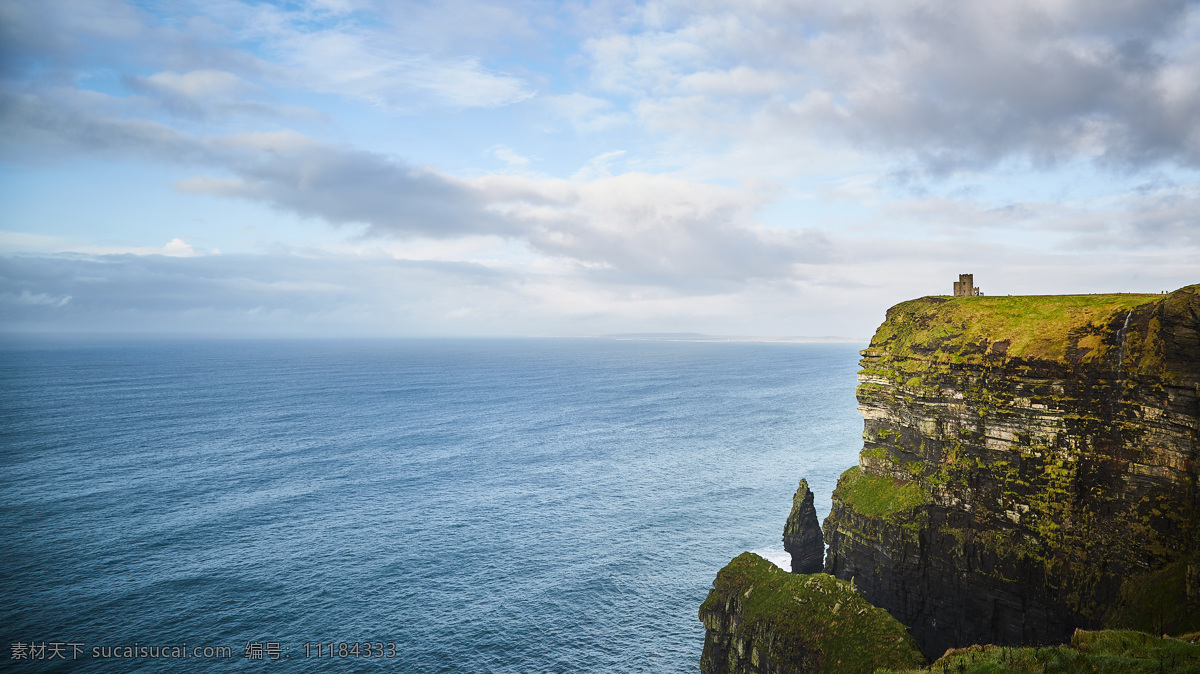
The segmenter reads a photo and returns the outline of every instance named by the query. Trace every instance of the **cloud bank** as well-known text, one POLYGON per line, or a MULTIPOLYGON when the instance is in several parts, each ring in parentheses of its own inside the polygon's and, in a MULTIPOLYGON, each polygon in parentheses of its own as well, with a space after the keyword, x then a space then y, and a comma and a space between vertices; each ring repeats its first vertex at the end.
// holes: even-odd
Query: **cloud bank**
POLYGON ((958 272, 974 271, 984 287, 1014 292, 1160 291, 1200 277, 1200 4, 1185 1, 1079 2, 740 2, 548 3, 449 2, 174 3, 168 6, 89 0, 71 4, 10 1, 0 8, 0 162, 38 192, 0 223, 1 299, 11 313, 8 329, 170 329, 329 334, 576 334, 650 330, 790 334, 868 334, 892 301, 942 291, 958 272), (45 216, 60 193, 102 176, 105 167, 157 167, 161 181, 123 186, 129 229, 81 236, 80 226, 45 216), (238 220, 197 237, 180 224, 139 210, 143 194, 238 220), (273 239, 244 243, 269 220, 273 239), (330 234, 300 239, 315 223, 330 234))

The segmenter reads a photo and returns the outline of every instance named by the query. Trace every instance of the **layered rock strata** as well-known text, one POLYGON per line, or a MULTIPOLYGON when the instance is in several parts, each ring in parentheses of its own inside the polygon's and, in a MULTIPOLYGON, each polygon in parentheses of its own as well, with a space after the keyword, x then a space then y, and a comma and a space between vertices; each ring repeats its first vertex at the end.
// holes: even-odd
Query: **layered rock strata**
POLYGON ((791 557, 791 573, 804 574, 820 573, 823 569, 825 549, 823 534, 814 505, 814 496, 810 489, 806 480, 802 479, 793 498, 793 506, 785 525, 783 536, 783 546, 791 557))
POLYGON ((823 574, 803 575, 789 574, 761 557, 747 552, 734 559, 718 574, 698 616, 707 630, 700 666, 703 674, 801 674, 808 673, 869 674, 879 667, 907 669, 923 666, 925 661, 908 631, 885 611, 868 604, 850 584, 823 574))
POLYGON ((825 526, 826 572, 855 583, 867 599, 909 626, 926 654, 935 657, 948 648, 983 643, 1014 645, 1065 642, 1076 628, 1129 627, 1158 633, 1200 629, 1200 498, 1197 487, 1197 456, 1200 445, 1200 285, 1163 295, 921 298, 892 307, 863 355, 857 396, 865 424, 859 465, 841 476, 825 526))

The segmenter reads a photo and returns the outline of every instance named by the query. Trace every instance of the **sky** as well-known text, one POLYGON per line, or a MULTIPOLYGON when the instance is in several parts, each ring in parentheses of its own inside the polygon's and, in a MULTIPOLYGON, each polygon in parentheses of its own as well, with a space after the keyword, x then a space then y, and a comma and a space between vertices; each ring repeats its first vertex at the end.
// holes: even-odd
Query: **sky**
POLYGON ((0 0, 0 332, 324 337, 457 336, 583 336, 638 332, 698 332, 716 335, 869 337, 891 304, 949 292, 959 273, 971 273, 986 295, 1158 292, 1200 282, 1200 2, 1176 0, 844 0, 397 2, 358 0, 238 1, 0 0))

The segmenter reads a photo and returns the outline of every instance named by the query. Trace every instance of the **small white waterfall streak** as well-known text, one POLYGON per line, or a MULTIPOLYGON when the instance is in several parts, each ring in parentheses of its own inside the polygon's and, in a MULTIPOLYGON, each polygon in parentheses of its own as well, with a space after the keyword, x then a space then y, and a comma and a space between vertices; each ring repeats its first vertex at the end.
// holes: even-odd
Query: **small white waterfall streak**
POLYGON ((1128 312, 1123 326, 1118 333, 1119 350, 1118 369, 1118 379, 1123 378, 1123 365, 1125 353, 1125 341, 1131 318, 1132 312, 1132 308, 1128 312))

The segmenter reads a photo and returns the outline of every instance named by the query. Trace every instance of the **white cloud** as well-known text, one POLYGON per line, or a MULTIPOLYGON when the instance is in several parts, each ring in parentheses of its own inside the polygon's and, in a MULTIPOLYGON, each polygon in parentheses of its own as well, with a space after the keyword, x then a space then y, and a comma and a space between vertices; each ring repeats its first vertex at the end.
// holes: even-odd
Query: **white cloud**
POLYGON ((194 257, 196 253, 192 246, 179 238, 174 238, 162 247, 162 254, 171 257, 194 257))
POLYGON ((54 296, 44 293, 32 293, 28 290, 22 290, 19 295, 12 295, 5 292, 4 297, 9 298, 15 303, 20 305, 35 306, 44 306, 54 308, 59 308, 64 306, 71 301, 72 297, 69 295, 62 295, 54 296))
POLYGON ((645 122, 702 138, 722 129, 728 142, 737 142, 737 124, 768 109, 783 111, 791 135, 826 135, 831 142, 854 143, 883 153, 898 153, 942 172, 965 166, 988 166, 1009 157, 1045 164, 1083 157, 1110 165, 1143 166, 1167 161, 1200 168, 1200 49, 1200 10, 1192 3, 1003 2, 961 3, 944 0, 915 4, 864 0, 836 5, 813 3, 657 3, 656 21, 640 32, 595 38, 585 42, 594 84, 601 91, 632 97, 645 122))
POLYGON ((683 76, 677 86, 681 91, 720 96, 770 96, 786 89, 789 83, 789 77, 783 72, 760 70, 742 64, 728 69, 707 71, 698 71, 683 76))
POLYGON ((496 145, 488 148, 487 153, 488 153, 512 167, 525 167, 530 163, 530 159, 521 155, 511 148, 505 145, 496 145))
POLYGON ((606 99, 590 96, 577 92, 571 94, 550 96, 545 97, 545 101, 554 114, 566 119, 578 132, 593 133, 631 122, 632 118, 626 113, 616 110, 613 104, 606 99))
POLYGON ((653 331, 686 331, 741 335, 869 336, 889 305, 917 296, 948 293, 957 273, 970 271, 988 294, 1139 291, 1156 292, 1195 280, 1193 257, 1174 251, 1109 254, 1087 258, 1014 246, 879 238, 830 241, 837 250, 853 246, 857 257, 846 264, 800 263, 788 277, 750 279, 742 283, 680 289, 625 276, 621 283, 569 266, 538 265, 499 269, 468 263, 399 260, 387 255, 345 254, 310 257, 270 255, 175 258, 158 255, 0 257, 0 302, 5 303, 5 330, 151 331, 221 334, 363 335, 579 335, 653 331))
MULTIPOLYGON (((0 144, 7 160, 85 171, 72 160, 164 166, 177 191, 253 222, 263 216, 304 229, 332 225, 303 255, 219 256, 207 232, 167 220, 97 242, 35 232, 0 233, 4 301, 25 326, 71 320, 102 327, 123 311, 134 323, 323 330, 492 332, 688 330, 820 334, 867 334, 875 323, 855 316, 909 296, 941 291, 957 272, 971 270, 989 292, 1157 290, 1195 280, 1200 190, 1191 171, 1200 167, 1200 14, 1196 3, 994 0, 979 2, 656 1, 556 5, 535 0, 381 4, 363 0, 316 0, 286 6, 238 1, 157 6, 90 0, 69 5, 10 1, 0 12, 0 144), (482 149, 507 167, 492 176, 471 169, 482 149), (549 154, 569 142, 573 166, 549 154), (1135 189, 1154 170, 1167 176, 1161 183, 1135 189), (533 161, 562 177, 531 174, 533 161)), ((285 252, 300 244, 285 237, 262 248, 285 252)))
POLYGON ((284 22, 268 34, 282 58, 280 74, 289 86, 361 99, 375 105, 404 110, 438 107, 460 108, 505 106, 528 99, 536 92, 521 78, 487 69, 475 55, 443 58, 404 49, 371 32, 348 27, 308 31, 284 22))
POLYGON ((144 78, 135 78, 139 82, 159 90, 190 98, 200 98, 237 95, 255 89, 252 85, 233 73, 215 70, 198 70, 185 73, 163 71, 144 78))
POLYGON ((601 177, 610 177, 612 174, 610 168, 611 163, 628 153, 624 150, 615 150, 600 154, 588 160, 588 162, 571 176, 571 179, 577 181, 585 181, 601 177))
POLYGON ((179 238, 174 238, 161 246, 117 245, 97 245, 65 237, 49 236, 23 232, 0 231, 0 254, 21 254, 19 255, 74 253, 88 255, 158 255, 170 257, 193 257, 203 255, 217 255, 221 253, 216 249, 197 249, 191 244, 179 238))

